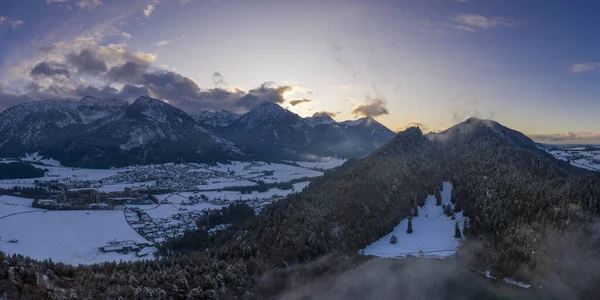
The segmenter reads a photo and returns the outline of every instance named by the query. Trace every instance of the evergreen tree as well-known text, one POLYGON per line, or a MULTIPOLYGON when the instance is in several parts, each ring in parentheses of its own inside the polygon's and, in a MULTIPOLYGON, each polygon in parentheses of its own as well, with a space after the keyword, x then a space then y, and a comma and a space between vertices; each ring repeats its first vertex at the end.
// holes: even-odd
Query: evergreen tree
POLYGON ((411 234, 413 232, 412 225, 412 220, 410 217, 408 220, 408 224, 407 233, 411 234))
POLYGON ((458 220, 455 224, 455 232, 454 237, 457 238, 461 238, 462 236, 458 223, 458 220))
POLYGON ((436 202, 436 206, 441 206, 442 204, 442 198, 441 194, 439 190, 437 190, 435 194, 436 202))
POLYGON ((396 244, 397 242, 397 237, 395 235, 391 235, 393 236, 390 238, 390 244, 396 244))
POLYGON ((416 202, 414 205, 413 213, 413 217, 417 217, 419 214, 418 206, 416 202))

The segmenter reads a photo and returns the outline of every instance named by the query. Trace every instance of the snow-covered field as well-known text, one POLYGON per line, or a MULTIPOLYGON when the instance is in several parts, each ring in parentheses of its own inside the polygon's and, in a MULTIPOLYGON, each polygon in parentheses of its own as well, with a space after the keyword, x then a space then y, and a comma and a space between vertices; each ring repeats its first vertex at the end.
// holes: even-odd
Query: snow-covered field
POLYGON ((37 259, 46 259, 50 258, 54 261, 76 265, 81 264, 91 264, 109 261, 128 261, 141 259, 133 253, 129 254, 109 253, 102 253, 98 248, 104 246, 110 241, 115 240, 122 241, 131 240, 135 242, 148 242, 128 225, 124 217, 123 211, 118 210, 106 211, 46 211, 30 207, 32 199, 4 196, 0 196, 0 251, 10 254, 20 254, 37 259), (17 243, 7 242, 13 239, 17 239, 17 243), (11 215, 18 212, 28 212, 23 214, 11 215))
POLYGON ((586 169, 594 171, 600 171, 600 150, 590 150, 583 148, 570 148, 563 150, 551 150, 548 152, 556 158, 561 160, 570 162, 570 164, 577 167, 586 169))
MULTIPOLYGON (((21 198, 12 196, 2 195, 0 198, 0 218, 6 217, 12 214, 27 212, 42 211, 42 210, 30 207, 33 202, 33 199, 21 198)), ((0 234, 0 238, 2 237, 0 234)))
MULTIPOLYGON (((412 224, 413 232, 408 235, 407 230, 408 220, 403 220, 390 233, 368 246, 364 250, 364 254, 382 257, 405 257, 408 255, 419 255, 419 251, 423 251, 424 256, 435 257, 446 257, 454 255, 461 239, 454 237, 455 229, 455 224, 457 221, 462 233, 463 227, 463 218, 462 213, 456 213, 456 220, 452 220, 451 218, 444 215, 442 206, 436 206, 436 200, 434 196, 429 195, 424 206, 419 209, 419 216, 412 219, 412 224), (394 234, 397 238, 397 244, 391 244, 389 240, 394 234)), ((443 182, 442 203, 446 205, 450 203, 450 198, 452 189, 452 185, 448 182, 443 182)))
POLYGON ((329 170, 340 166, 347 161, 347 159, 331 158, 332 159, 320 162, 310 162, 296 161, 292 162, 295 163, 299 165, 304 168, 323 170, 329 170))
POLYGON ((168 200, 177 202, 157 205, 128 205, 128 207, 135 207, 139 208, 145 212, 153 219, 158 219, 156 218, 164 219, 169 218, 175 215, 184 211, 197 211, 199 212, 207 209, 211 210, 216 209, 220 209, 222 206, 210 204, 211 203, 200 203, 193 205, 182 205, 176 201, 178 200, 173 198, 173 197, 168 200))
POLYGON ((219 164, 216 166, 209 167, 211 170, 230 173, 249 180, 261 180, 267 183, 286 182, 296 179, 305 178, 305 177, 310 178, 322 176, 322 172, 294 166, 290 165, 270 163, 255 161, 257 162, 233 162, 230 164, 219 164), (272 175, 268 174, 272 171, 272 175))

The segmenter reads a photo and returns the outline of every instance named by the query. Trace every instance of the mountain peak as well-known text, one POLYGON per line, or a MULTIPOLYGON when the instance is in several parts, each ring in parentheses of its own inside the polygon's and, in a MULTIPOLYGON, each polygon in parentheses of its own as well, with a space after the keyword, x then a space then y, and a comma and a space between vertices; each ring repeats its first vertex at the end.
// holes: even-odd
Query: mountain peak
POLYGON ((145 104, 155 102, 165 102, 155 99, 154 99, 146 95, 145 95, 137 98, 134 102, 134 104, 136 103, 141 104, 145 104))

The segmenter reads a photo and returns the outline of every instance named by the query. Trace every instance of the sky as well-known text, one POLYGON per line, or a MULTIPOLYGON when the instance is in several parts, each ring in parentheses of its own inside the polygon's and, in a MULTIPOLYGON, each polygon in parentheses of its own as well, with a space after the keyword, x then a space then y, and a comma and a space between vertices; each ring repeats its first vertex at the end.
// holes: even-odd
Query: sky
POLYGON ((600 1, 582 0, 370 0, 1 0, 0 5, 0 110, 28 101, 47 99, 77 100, 87 96, 124 99, 130 102, 145 94, 166 101, 190 113, 224 109, 239 113, 245 113, 263 101, 273 101, 304 117, 325 111, 339 121, 371 116, 393 130, 401 130, 409 126, 419 126, 424 131, 439 131, 470 117, 492 119, 525 133, 537 141, 552 143, 600 143, 600 36, 597 31, 600 26, 600 1))

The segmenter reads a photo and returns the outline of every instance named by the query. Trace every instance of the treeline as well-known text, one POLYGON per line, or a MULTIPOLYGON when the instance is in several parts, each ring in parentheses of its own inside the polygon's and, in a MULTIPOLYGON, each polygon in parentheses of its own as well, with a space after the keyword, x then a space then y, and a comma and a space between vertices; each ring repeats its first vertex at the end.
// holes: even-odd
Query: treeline
POLYGON ((37 178, 44 177, 45 173, 45 170, 37 168, 30 164, 21 162, 12 162, 8 163, 0 163, 0 180, 7 179, 22 179, 37 178))

